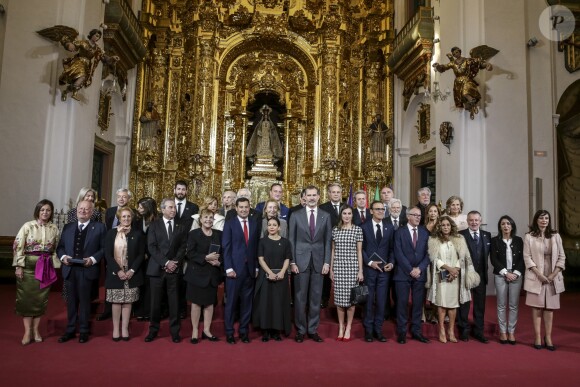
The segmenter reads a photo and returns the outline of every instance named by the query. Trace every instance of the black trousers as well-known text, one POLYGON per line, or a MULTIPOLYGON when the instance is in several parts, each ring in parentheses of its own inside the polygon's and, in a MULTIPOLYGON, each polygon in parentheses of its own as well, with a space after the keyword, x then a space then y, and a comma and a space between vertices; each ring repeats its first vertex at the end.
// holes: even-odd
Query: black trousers
POLYGON ((159 331, 161 316, 161 306, 164 293, 167 295, 169 310, 169 322, 170 332, 173 338, 179 336, 180 327, 179 310, 178 301, 179 303, 179 296, 178 292, 179 286, 179 273, 167 273, 163 272, 160 277, 150 277, 151 302, 150 319, 150 333, 156 333, 159 331))
MULTIPOLYGON (((486 283, 482 280, 478 286, 472 289, 472 301, 460 304, 458 316, 458 327, 461 334, 466 335, 470 333, 469 314, 471 303, 473 303, 473 316, 474 324, 473 331, 474 335, 483 335, 484 329, 484 320, 486 296, 486 283)), ((484 278, 481 273, 479 277, 484 278)))
POLYGON ((65 285, 67 289, 67 317, 68 319, 66 333, 75 333, 77 321, 79 322, 79 332, 88 334, 89 330, 91 295, 91 288, 94 281, 85 277, 86 271, 83 267, 78 266, 73 266, 69 275, 65 281, 65 285))

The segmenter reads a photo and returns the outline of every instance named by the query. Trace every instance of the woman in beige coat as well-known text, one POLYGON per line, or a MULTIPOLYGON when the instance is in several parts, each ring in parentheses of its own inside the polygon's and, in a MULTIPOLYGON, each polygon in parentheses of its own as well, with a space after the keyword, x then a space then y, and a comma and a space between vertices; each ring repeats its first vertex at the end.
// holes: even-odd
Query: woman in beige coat
POLYGON ((534 216, 529 232, 524 239, 524 261, 527 268, 524 283, 524 288, 527 292, 525 304, 532 307, 533 322, 535 337, 534 348, 542 349, 541 321, 543 317, 545 330, 544 343, 547 349, 551 351, 556 350, 551 338, 553 319, 553 310, 560 308, 559 295, 565 290, 562 272, 565 268, 565 255, 560 235, 551 227, 551 217, 549 212, 545 210, 538 210, 534 216))

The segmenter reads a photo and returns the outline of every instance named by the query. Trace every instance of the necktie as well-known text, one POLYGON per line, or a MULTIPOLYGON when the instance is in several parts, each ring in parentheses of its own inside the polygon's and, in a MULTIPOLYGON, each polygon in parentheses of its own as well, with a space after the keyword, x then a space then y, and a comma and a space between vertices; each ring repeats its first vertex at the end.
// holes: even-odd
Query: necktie
POLYGON ((393 220, 394 229, 397 230, 398 228, 398 220, 396 219, 393 220))
POLYGON ((376 239, 377 245, 379 245, 382 239, 381 227, 378 223, 376 226, 376 239))
POLYGON ((178 204, 177 215, 178 213, 178 218, 180 219, 182 214, 181 207, 182 203, 180 201, 178 204))
POLYGON ((365 216, 364 215, 365 211, 363 210, 360 211, 361 216, 361 220, 364 224, 365 220, 365 216))
POLYGON ((78 228, 79 232, 82 232, 84 228, 84 224, 79 224, 78 228))
POLYGON ((337 215, 341 215, 339 213, 339 207, 338 205, 334 205, 335 211, 337 214, 337 215))
POLYGON ((480 243, 479 242, 478 234, 479 233, 475 232, 473 234, 473 239, 476 244, 480 243))
POLYGON ((415 228, 413 228, 413 240, 412 238, 414 248, 416 248, 418 236, 417 238, 417 229, 415 228))
POLYGON ((113 221, 112 228, 116 228, 117 227, 119 222, 117 217, 115 216, 113 221))
POLYGON ((168 228, 167 226, 168 238, 171 240, 172 239, 173 231, 171 223, 171 221, 167 221, 167 224, 168 228))
POLYGON ((247 224, 247 220, 243 220, 243 227, 244 235, 246 246, 248 245, 249 236, 249 232, 247 224))
POLYGON ((315 229, 315 225, 314 210, 311 210, 311 212, 309 222, 309 226, 311 239, 314 239, 315 229))

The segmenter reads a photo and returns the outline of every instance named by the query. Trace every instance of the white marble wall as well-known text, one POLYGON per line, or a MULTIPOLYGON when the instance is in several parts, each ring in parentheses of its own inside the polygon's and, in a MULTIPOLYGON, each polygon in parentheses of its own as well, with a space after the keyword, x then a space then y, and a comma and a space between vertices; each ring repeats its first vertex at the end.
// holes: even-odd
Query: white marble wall
POLYGON ((115 158, 116 165, 113 177, 113 190, 128 183, 128 172, 134 86, 128 90, 128 102, 114 101, 110 130, 102 135, 97 125, 99 89, 101 82, 101 65, 95 72, 92 86, 80 92, 82 101, 69 100, 62 103, 57 81, 62 68, 62 59, 69 54, 62 47, 39 36, 35 31, 61 23, 76 28, 83 37, 92 29, 98 27, 103 20, 105 4, 96 0, 18 0, 4 3, 7 12, 1 16, 5 34, 0 37, 3 54, 0 58, 0 179, 2 183, 0 205, 3 220, 0 224, 0 235, 15 235, 22 223, 31 218, 34 205, 43 197, 53 201, 56 208, 66 208, 70 198, 75 199, 81 187, 90 185, 91 180, 94 140, 95 134, 116 145, 115 158))

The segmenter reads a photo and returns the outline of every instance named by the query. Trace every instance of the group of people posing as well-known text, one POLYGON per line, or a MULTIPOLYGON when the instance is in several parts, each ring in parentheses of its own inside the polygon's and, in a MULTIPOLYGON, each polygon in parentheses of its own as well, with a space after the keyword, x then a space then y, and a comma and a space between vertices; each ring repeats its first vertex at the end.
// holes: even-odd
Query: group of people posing
POLYGON ((161 317, 167 308, 172 342, 180 343, 180 319, 191 301, 192 345, 201 340, 218 341, 211 329, 214 307, 218 302, 218 286, 225 281, 224 321, 227 344, 236 344, 234 321, 238 319, 238 339, 248 344, 250 323, 262 332, 262 341, 279 340, 291 333, 291 303, 294 307, 295 341, 324 341, 318 333, 321 308, 327 307, 332 287, 338 315, 337 341, 350 342, 354 308, 350 290, 363 282, 368 288, 368 299, 364 307, 363 322, 366 342, 386 342, 382 327, 387 312, 396 318, 396 342, 406 344, 409 329, 412 338, 426 344, 430 341, 422 332, 426 306, 437 310, 433 320, 439 324, 439 342, 457 342, 456 321, 460 340, 468 341, 470 336, 486 344, 484 325, 488 259, 492 264, 497 298, 497 311, 500 343, 514 345, 521 285, 527 291, 526 304, 532 307, 536 349, 556 350, 552 340, 553 311, 559 308, 559 294, 564 291, 565 256, 560 236, 552 227, 550 213, 538 210, 524 239, 516 235, 516 224, 508 214, 499 218, 497 237, 480 228, 482 215, 476 210, 463 214, 462 198, 450 196, 444 212, 432 202, 429 187, 418 190, 418 204, 407 209, 388 186, 381 189, 381 199, 368 204, 366 191, 356 191, 352 207, 342 201, 342 187, 337 182, 327 186, 329 201, 319 205, 320 190, 310 185, 301 192, 301 203, 290 208, 281 203, 284 188, 279 184, 272 184, 269 199, 251 208, 250 190, 224 191, 221 208, 216 197, 206 197, 200 207, 187 200, 187 182, 176 181, 173 197, 161 200, 159 213, 154 198, 140 198, 135 211, 130 207, 131 193, 126 189, 117 190, 117 206, 106 209, 104 224, 100 210, 95 209, 96 191, 83 188, 62 232, 52 223, 53 203, 42 199, 35 207, 34 220, 24 224, 14 241, 14 262, 17 285, 16 312, 24 318, 23 345, 42 341, 38 324, 47 307, 50 285, 56 281, 56 269, 61 267, 68 318, 66 331, 57 341, 64 343, 76 337, 77 325, 81 344, 89 340, 90 301, 96 297, 93 288, 98 282, 101 261, 105 261, 106 315, 110 309, 113 322, 112 341, 130 340, 129 323, 132 314, 151 323, 144 342, 152 342, 159 334, 161 317), (473 329, 468 315, 473 302, 473 329), (200 338, 199 324, 203 312, 203 326, 200 338))

